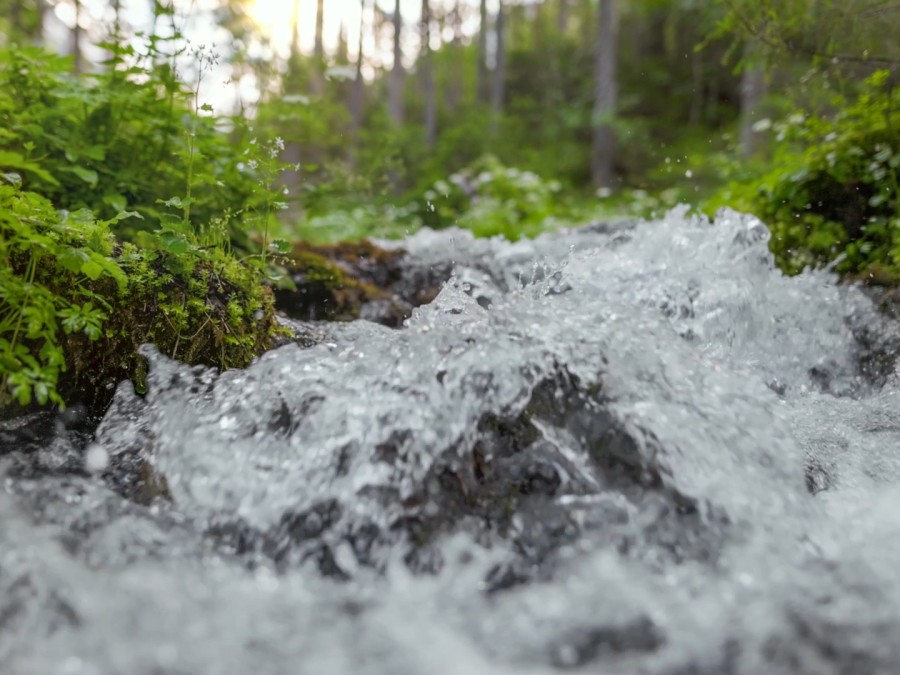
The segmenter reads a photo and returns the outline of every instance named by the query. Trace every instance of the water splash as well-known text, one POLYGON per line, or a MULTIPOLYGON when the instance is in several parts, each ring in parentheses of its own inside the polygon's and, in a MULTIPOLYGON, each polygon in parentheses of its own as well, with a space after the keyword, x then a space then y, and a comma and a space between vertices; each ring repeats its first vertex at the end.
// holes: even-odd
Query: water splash
POLYGON ((90 452, 111 462, 103 479, 55 466, 47 457, 77 455, 61 432, 39 447, 8 452, 6 491, 0 494, 0 660, 6 673, 544 672, 583 667, 591 672, 870 672, 890 670, 900 657, 891 637, 900 626, 900 588, 895 580, 900 426, 896 374, 890 365, 873 378, 859 364, 897 331, 860 292, 821 270, 786 279, 774 269, 761 222, 725 211, 713 223, 680 209, 655 222, 595 226, 527 241, 477 240, 462 231, 418 233, 403 243, 418 265, 445 264, 451 251, 456 271, 434 302, 417 309, 401 331, 362 321, 328 328, 327 340, 304 350, 292 344, 267 354, 246 370, 217 373, 172 362, 149 347, 150 387, 145 401, 123 384, 90 452))

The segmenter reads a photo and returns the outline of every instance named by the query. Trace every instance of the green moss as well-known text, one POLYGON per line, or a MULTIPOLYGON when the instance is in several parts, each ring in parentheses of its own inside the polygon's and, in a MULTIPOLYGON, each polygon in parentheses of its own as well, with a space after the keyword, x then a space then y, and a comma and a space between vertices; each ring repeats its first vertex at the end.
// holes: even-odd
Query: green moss
POLYGON ((307 320, 352 320, 358 318, 363 304, 375 300, 391 298, 389 293, 360 271, 360 260, 364 259, 384 270, 388 261, 398 259, 403 253, 383 250, 367 242, 358 242, 316 247, 303 243, 297 245, 292 249, 285 266, 298 289, 276 291, 279 309, 296 318, 307 320))
POLYGON ((166 254, 143 253, 127 245, 124 257, 129 261, 122 264, 129 277, 128 289, 111 303, 111 312, 102 337, 94 343, 87 342, 80 336, 70 336, 65 343, 66 361, 74 366, 60 382, 60 392, 97 403, 95 392, 106 390, 122 379, 136 377, 142 390, 145 368, 136 350, 142 343, 153 343, 164 355, 191 364, 200 364, 221 368, 244 367, 269 347, 276 332, 273 296, 256 273, 214 257, 197 261, 187 277, 164 272, 166 254))

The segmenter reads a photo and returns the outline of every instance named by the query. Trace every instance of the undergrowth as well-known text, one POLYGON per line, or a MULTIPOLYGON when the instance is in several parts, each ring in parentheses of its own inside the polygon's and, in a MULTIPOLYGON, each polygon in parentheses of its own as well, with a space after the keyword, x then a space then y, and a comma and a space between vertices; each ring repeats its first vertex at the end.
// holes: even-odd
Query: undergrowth
POLYGON ((284 199, 279 183, 279 140, 259 142, 241 120, 219 120, 200 99, 200 83, 216 56, 201 47, 192 52, 195 76, 185 85, 174 66, 187 48, 177 35, 170 39, 147 38, 143 48, 115 41, 103 45, 112 55, 101 72, 76 77, 71 60, 30 46, 0 49, 0 410, 12 404, 63 404, 69 399, 99 401, 118 379, 135 378, 140 387, 140 362, 135 350, 142 342, 153 342, 161 351, 181 360, 224 368, 245 365, 268 346, 276 330, 270 284, 279 277, 274 257, 287 246, 274 238, 275 216, 284 199))
POLYGON ((827 115, 797 111, 775 127, 777 141, 769 170, 749 179, 731 182, 705 205, 710 211, 725 205, 756 214, 772 229, 770 246, 781 269, 792 275, 809 266, 832 264, 838 273, 871 283, 896 284, 900 278, 900 90, 891 84, 889 71, 879 71, 868 78, 861 94, 851 101, 838 96, 831 102, 836 113, 827 115))

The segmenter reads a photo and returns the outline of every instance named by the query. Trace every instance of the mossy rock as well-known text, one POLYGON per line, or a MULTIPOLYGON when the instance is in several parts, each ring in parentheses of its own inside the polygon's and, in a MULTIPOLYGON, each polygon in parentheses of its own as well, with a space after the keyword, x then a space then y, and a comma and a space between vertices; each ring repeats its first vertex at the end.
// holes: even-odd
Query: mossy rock
POLYGON ((18 414, 44 403, 82 404, 94 413, 101 412, 111 398, 116 382, 132 378, 139 392, 143 387, 147 366, 136 350, 143 343, 153 343, 162 353, 187 363, 225 368, 245 366, 270 346, 280 329, 275 319, 274 298, 258 269, 242 262, 222 248, 203 249, 185 242, 177 254, 164 248, 162 236, 158 237, 159 247, 141 247, 118 241, 110 232, 111 221, 97 221, 90 212, 56 211, 47 199, 12 185, 0 185, 0 417, 18 414))
POLYGON ((402 261, 406 253, 401 250, 385 250, 366 240, 357 242, 342 242, 332 245, 315 246, 304 242, 294 246, 285 263, 286 270, 296 286, 296 290, 279 289, 275 291, 277 308, 292 318, 307 321, 347 321, 364 317, 366 306, 380 305, 377 321, 398 327, 409 314, 410 308, 394 295, 391 288, 402 278, 402 261))
POLYGON ((246 367, 254 358, 270 348, 278 327, 275 318, 273 294, 254 271, 225 256, 198 261, 193 269, 172 272, 167 267, 167 256, 150 256, 130 246, 122 257, 131 259, 122 265, 130 277, 127 291, 119 295, 109 286, 101 290, 113 306, 101 337, 93 342, 82 334, 66 335, 63 344, 69 369, 60 377, 59 389, 66 400, 77 400, 92 407, 105 406, 118 381, 132 379, 139 394, 144 392, 147 363, 136 351, 144 343, 153 343, 162 354, 189 364, 221 368, 246 367))

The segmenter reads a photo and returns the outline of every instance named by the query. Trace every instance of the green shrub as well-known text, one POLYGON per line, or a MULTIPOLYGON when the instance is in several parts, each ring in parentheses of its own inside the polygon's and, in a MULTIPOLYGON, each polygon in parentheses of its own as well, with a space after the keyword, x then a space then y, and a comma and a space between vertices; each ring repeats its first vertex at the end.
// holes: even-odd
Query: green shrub
POLYGON ((833 263, 838 272, 874 282, 900 282, 900 192, 897 187, 900 169, 900 89, 890 88, 888 71, 879 71, 868 79, 860 96, 852 102, 836 98, 833 103, 838 112, 832 116, 796 113, 777 126, 778 143, 772 163, 773 169, 753 180, 728 184, 707 206, 711 209, 724 204, 752 212, 765 221, 772 231, 770 247, 782 269, 791 275, 807 267, 833 263))
POLYGON ((96 220, 89 211, 57 211, 45 197, 19 189, 14 174, 5 174, 6 184, 0 184, 0 411, 11 404, 63 404, 71 395, 90 403, 101 402, 110 385, 126 378, 140 379, 141 365, 136 348, 148 341, 170 357, 222 368, 245 366, 268 346, 276 330, 272 291, 263 285, 261 272, 229 255, 224 249, 192 247, 178 254, 119 242, 109 230, 113 223, 136 214, 124 212, 107 221, 96 220))
MULTIPOLYGON (((133 239, 136 230, 152 231, 177 221, 192 221, 197 231, 230 213, 226 223, 229 236, 244 244, 247 218, 264 210, 267 197, 260 189, 263 178, 243 149, 249 149, 249 134, 236 119, 226 121, 231 129, 227 134, 220 123, 172 71, 170 58, 162 59, 152 39, 143 55, 130 46, 107 45, 114 55, 104 71, 80 77, 73 76, 71 60, 36 48, 11 48, 0 50, 0 168, 20 173, 24 188, 47 197, 56 207, 71 210, 86 208, 106 220, 125 209, 137 211, 144 218, 125 221, 115 232, 133 239)), ((194 54, 200 79, 216 56, 203 50, 194 54)))
POLYGON ((485 156, 468 167, 433 185, 418 202, 418 214, 424 225, 438 229, 453 226, 469 229, 478 236, 502 235, 513 241, 522 236, 534 236, 556 225, 557 219, 565 219, 570 212, 567 204, 563 202, 560 183, 553 181, 545 181, 534 173, 504 166, 493 156, 485 156))
MULTIPOLYGON (((275 331, 272 291, 265 287, 264 275, 274 276, 271 254, 287 247, 271 237, 277 211, 284 207, 280 178, 282 141, 236 143, 238 128, 225 133, 192 91, 176 78, 167 59, 157 59, 159 40, 149 38, 147 52, 139 55, 131 46, 105 45, 113 54, 107 72, 80 77, 71 74, 71 61, 34 48, 0 49, 0 405, 61 404, 72 396, 99 402, 107 386, 140 373, 136 347, 148 341, 173 358, 220 367, 243 366, 268 346, 275 331)), ((200 79, 216 57, 201 49, 194 54, 200 79)))
POLYGON ((58 212, 41 196, 18 189, 15 175, 6 174, 5 178, 13 183, 0 185, 0 408, 14 400, 24 406, 35 400, 41 404, 63 402, 56 388, 60 373, 66 366, 61 340, 61 334, 82 333, 92 342, 100 337, 111 306, 109 299, 96 292, 90 283, 108 277, 115 281, 117 292, 123 292, 127 283, 125 273, 111 257, 114 242, 109 230, 110 221, 95 221, 89 212, 58 212))

